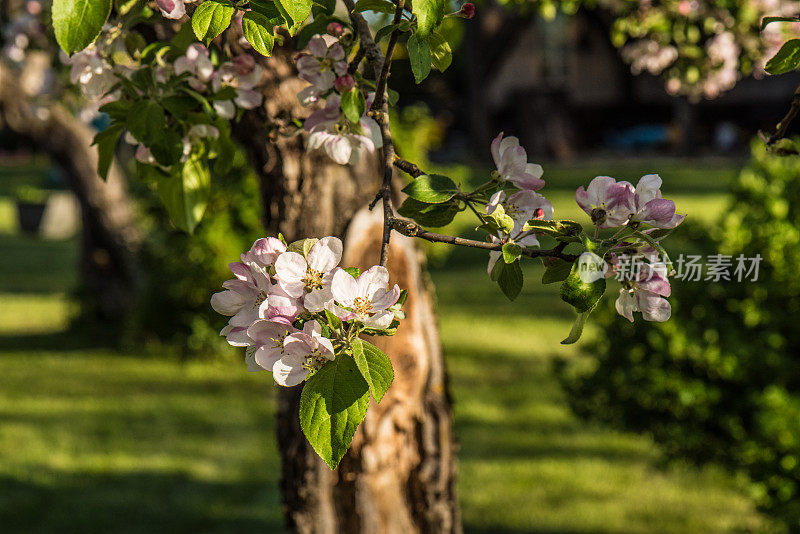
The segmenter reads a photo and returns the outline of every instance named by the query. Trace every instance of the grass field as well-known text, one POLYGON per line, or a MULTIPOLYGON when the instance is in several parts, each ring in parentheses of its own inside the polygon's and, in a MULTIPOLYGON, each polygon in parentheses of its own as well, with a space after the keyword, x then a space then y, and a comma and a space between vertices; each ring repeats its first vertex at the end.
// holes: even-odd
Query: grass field
MULTIPOLYGON (((180 362, 170 358, 115 353, 84 338, 62 334, 71 307, 65 295, 74 281, 75 242, 54 243, 0 235, 0 532, 271 532, 280 530, 279 469, 273 434, 274 390, 267 375, 243 372, 234 352, 212 361, 180 362)), ((587 425, 572 416, 550 368, 554 356, 573 357, 577 348, 558 345, 569 329, 572 313, 558 301, 554 288, 534 282, 541 271, 533 265, 526 267, 527 288, 516 302, 507 302, 485 274, 485 254, 471 250, 458 250, 434 266, 441 326, 455 400, 456 432, 460 442, 459 488, 465 531, 476 533, 656 532, 661 533, 761 531, 768 526, 726 474, 682 466, 663 467, 650 439, 587 425)), ((719 190, 733 171, 731 165, 666 163, 679 177, 672 183, 664 170, 665 188, 693 218, 711 218, 725 204, 719 190)), ((548 175, 548 196, 560 207, 596 165, 585 167, 556 166, 548 175)), ((617 166, 606 173, 634 180, 647 169, 617 166)))

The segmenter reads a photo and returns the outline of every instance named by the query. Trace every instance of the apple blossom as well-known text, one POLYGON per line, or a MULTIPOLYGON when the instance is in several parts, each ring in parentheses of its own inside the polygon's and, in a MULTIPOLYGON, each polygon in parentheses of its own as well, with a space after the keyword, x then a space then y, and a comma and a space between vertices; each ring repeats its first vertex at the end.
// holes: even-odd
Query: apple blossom
POLYGON ((627 182, 617 182, 614 178, 607 176, 597 176, 592 180, 587 188, 580 186, 576 191, 575 197, 578 204, 591 218, 593 223, 600 228, 611 228, 621 226, 625 224, 632 210, 631 201, 633 194, 633 186, 627 182))
POLYGON ((166 18, 175 20, 180 19, 186 14, 185 4, 183 0, 156 0, 156 4, 159 9, 166 18))
POLYGON ((326 28, 326 32, 330 35, 337 38, 341 36, 344 32, 344 27, 340 23, 336 22, 330 22, 326 28))
MULTIPOLYGON (((308 152, 321 147, 337 164, 356 164, 364 151, 372 153, 377 148, 382 147, 382 140, 379 127, 375 120, 365 114, 357 124, 352 123, 341 113, 341 96, 335 93, 327 98, 325 108, 314 112, 305 122, 304 129, 310 132, 307 148, 308 152)), ((370 107, 371 97, 367 101, 366 110, 370 107)))
POLYGON ((297 67, 300 78, 312 84, 300 92, 297 97, 303 105, 309 105, 317 101, 334 86, 335 79, 347 74, 348 66, 344 49, 334 37, 316 35, 308 43, 309 54, 300 54, 297 59, 297 67))
POLYGON ((209 57, 209 52, 207 48, 200 43, 194 43, 189 46, 184 54, 176 59, 174 63, 174 71, 177 76, 188 72, 190 76, 187 81, 192 88, 198 91, 204 91, 214 75, 214 67, 209 57))
POLYGON ((253 61, 248 61, 238 57, 232 62, 227 62, 222 64, 212 78, 212 88, 215 93, 219 91, 224 87, 233 87, 237 93, 233 100, 219 101, 214 101, 214 108, 221 117, 231 119, 235 116, 235 105, 244 109, 254 109, 262 103, 262 94, 254 89, 260 82, 264 70, 253 61))
POLYGON ((310 321, 305 324, 302 332, 297 332, 287 335, 284 341, 283 352, 280 358, 274 364, 272 369, 274 380, 280 385, 290 387, 300 384, 307 377, 310 372, 315 371, 322 367, 326 362, 334 359, 334 349, 330 340, 321 335, 321 326, 315 321, 310 321))
POLYGON ((676 227, 685 219, 685 215, 679 215, 675 213, 675 205, 673 201, 662 198, 660 189, 662 182, 661 178, 656 174, 650 174, 642 177, 637 184, 634 196, 634 202, 635 210, 632 214, 631 220, 639 221, 655 227, 667 229, 676 227))
POLYGON ((251 325, 247 330, 247 334, 254 344, 255 350, 252 356, 253 360, 257 365, 257 370, 268 370, 272 371, 274 365, 284 354, 284 341, 287 336, 298 331, 295 327, 283 321, 259 320, 251 325))
POLYGON ((503 131, 491 142, 491 152, 499 177, 514 184, 519 188, 525 190, 538 190, 544 187, 545 183, 541 177, 543 173, 542 167, 537 164, 528 163, 526 150, 520 146, 518 138, 514 137, 503 137, 503 131))
MULTIPOLYGON (((506 193, 501 190, 494 194, 486 206, 486 214, 491 214, 496 210, 498 205, 502 205, 506 215, 510 216, 514 222, 514 228, 510 235, 501 232, 497 235, 491 235, 490 238, 493 243, 508 243, 512 241, 524 248, 531 248, 540 246, 535 232, 523 232, 522 228, 530 219, 552 220, 554 211, 551 203, 542 195, 530 190, 519 191, 506 198, 506 193)), ((490 275, 496 263, 502 255, 502 251, 490 251, 487 271, 490 275)))
POLYGON ((633 312, 641 312, 644 319, 648 321, 662 322, 668 320, 671 314, 671 307, 669 303, 664 297, 668 297, 671 293, 670 285, 666 277, 666 268, 662 265, 654 266, 647 263, 642 263, 637 273, 630 280, 623 280, 623 286, 620 290, 620 294, 615 303, 616 311, 633 323, 633 312))
POLYGON ((275 270, 279 285, 288 296, 293 298, 302 299, 306 308, 314 312, 323 310, 325 305, 331 298, 330 289, 334 270, 341 260, 343 248, 341 240, 335 237, 330 236, 321 239, 312 246, 305 257, 297 252, 286 252, 280 255, 275 262, 275 270))
POLYGON ((110 90, 116 83, 117 79, 113 72, 113 67, 94 47, 90 47, 75 54, 66 61, 71 67, 70 79, 73 84, 79 85, 85 96, 90 99, 98 99, 110 90))
POLYGON ((335 303, 339 305, 333 307, 334 311, 343 321, 356 320, 368 328, 382 329, 388 328, 394 318, 394 312, 388 309, 395 304, 400 296, 399 286, 395 284, 391 290, 387 289, 390 275, 384 266, 373 266, 355 278, 345 270, 339 269, 334 273, 331 285, 331 290, 335 303))

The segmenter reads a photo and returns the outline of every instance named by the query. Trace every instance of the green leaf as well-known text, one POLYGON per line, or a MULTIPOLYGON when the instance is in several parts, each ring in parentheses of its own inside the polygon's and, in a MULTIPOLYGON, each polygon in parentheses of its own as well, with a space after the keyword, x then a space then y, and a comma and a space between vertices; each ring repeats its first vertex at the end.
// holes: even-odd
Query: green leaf
POLYGON ((172 129, 162 129, 159 138, 149 146, 152 155, 159 164, 168 167, 179 162, 183 154, 183 143, 181 134, 177 131, 172 129))
POLYGON ((294 35, 301 25, 308 17, 311 11, 312 4, 312 0, 279 0, 279 4, 291 19, 292 25, 290 28, 290 34, 294 35))
POLYGON ((369 386, 362 376, 352 356, 342 353, 307 379, 300 397, 299 412, 300 425, 310 444, 331 469, 335 469, 348 449, 357 428, 366 415, 369 404, 369 386))
POLYGON ((773 22, 800 22, 800 17, 789 17, 773 16, 763 17, 760 29, 763 31, 765 27, 769 24, 773 22))
POLYGON ((124 127, 119 124, 114 124, 109 127, 95 136, 92 144, 98 146, 98 165, 97 170, 98 174, 103 180, 107 180, 108 173, 113 159, 117 143, 124 127))
POLYGON ((249 5, 252 11, 262 14, 271 22, 273 26, 279 26, 291 21, 286 21, 278 8, 274 2, 270 0, 250 0, 249 5))
POLYGON ((53 0, 52 7, 52 19, 56 40, 61 48, 69 55, 82 50, 89 46, 99 35, 111 11, 112 5, 112 0, 53 0))
POLYGON ((356 4, 356 8, 352 11, 358 13, 366 11, 372 11, 390 14, 394 14, 395 10, 395 4, 387 0, 359 0, 356 4))
POLYGON ((287 246, 287 251, 294 252, 300 254, 306 258, 311 248, 320 240, 316 238, 306 238, 301 240, 295 241, 287 246))
POLYGON ((221 3, 214 0, 207 0, 198 6, 193 15, 191 20, 191 24, 195 34, 198 39, 208 46, 211 41, 229 27, 235 10, 233 6, 225 3, 221 3))
POLYGON ((398 214, 413 219, 422 226, 431 227, 441 227, 450 223, 459 211, 457 202, 449 202, 441 204, 428 204, 409 197, 403 203, 398 210, 398 214))
POLYGON ((566 261, 561 259, 556 259, 555 262, 548 266, 543 274, 542 279, 542 284, 549 284, 565 280, 570 274, 572 267, 572 263, 566 261))
POLYGON ((771 74, 776 75, 785 73, 796 69, 800 63, 800 39, 791 39, 783 44, 780 50, 766 63, 765 70, 771 74))
POLYGON ((272 51, 274 40, 273 33, 274 27, 266 16, 253 11, 249 11, 244 14, 242 19, 243 33, 245 38, 257 52, 265 56, 269 57, 272 51))
POLYGON ((328 309, 323 309, 324 313, 329 323, 332 328, 338 330, 343 328, 343 324, 340 318, 328 309))
POLYGON ((436 204, 446 202, 459 192, 458 186, 449 178, 445 176, 436 174, 419 176, 401 190, 411 197, 422 202, 430 204, 436 204))
POLYGON ((430 48, 432 64, 438 71, 443 72, 449 67, 452 61, 452 51, 449 44, 442 35, 435 31, 426 37, 430 48))
POLYGON ((498 204, 492 213, 484 216, 484 218, 489 224, 490 233, 494 233, 498 230, 508 234, 512 234, 515 224, 513 218, 506 214, 503 205, 498 204))
POLYGON ((369 386, 371 392, 376 401, 380 402, 393 381, 394 375, 394 371, 388 356, 375 346, 356 337, 352 342, 353 355, 356 365, 369 386))
POLYGON ((360 121, 366 110, 366 103, 363 95, 359 89, 355 87, 341 96, 341 108, 343 113, 350 122, 358 124, 360 121))
POLYGON ((181 168, 177 169, 169 176, 159 176, 157 180, 157 191, 174 224, 188 233, 192 233, 202 217, 205 210, 210 192, 210 172, 204 161, 192 156, 181 168))
POLYGON ((166 118, 163 108, 155 102, 151 100, 140 100, 133 105, 128 113, 126 125, 131 134, 140 142, 148 146, 156 142, 163 134, 165 127, 166 118))
POLYGON ((521 255, 522 251, 522 247, 515 243, 505 243, 502 248, 502 256, 505 263, 509 264, 518 260, 521 255))
POLYGON ((296 48, 299 50, 307 47, 308 43, 313 36, 319 34, 325 34, 327 31, 327 25, 332 21, 338 21, 338 19, 322 14, 315 14, 313 21, 303 26, 301 30, 297 33, 295 38, 296 42, 296 48))
POLYGON ((347 267, 342 269, 349 274, 354 278, 358 278, 360 276, 361 272, 360 268, 354 267, 347 267))
POLYGON ((412 8, 412 13, 417 16, 418 31, 421 36, 427 36, 440 25, 444 17, 446 9, 446 0, 414 0, 412 8))
POLYGON ((415 33, 408 39, 407 46, 408 52, 412 70, 415 80, 417 84, 423 81, 429 75, 431 68, 431 52, 427 41, 419 33, 415 33))
POLYGON ((596 307, 596 303, 591 308, 583 312, 579 313, 573 325, 569 334, 561 343, 566 345, 575 343, 579 340, 582 334, 584 327, 589 316, 596 307))
POLYGON ((604 293, 606 288, 606 279, 602 277, 592 282, 587 282, 582 279, 579 272, 580 266, 580 262, 576 261, 573 265, 570 273, 560 287, 560 298, 574 307, 580 312, 584 312, 593 308, 597 303, 604 293))
POLYGON ((508 299, 513 301, 518 296, 522 289, 524 281, 520 262, 516 261, 512 263, 507 263, 498 259, 493 268, 491 274, 492 280, 497 282, 501 290, 508 299))
POLYGON ((390 24, 380 28, 375 34, 374 40, 377 44, 383 39, 389 36, 395 29, 399 28, 400 24, 390 24))

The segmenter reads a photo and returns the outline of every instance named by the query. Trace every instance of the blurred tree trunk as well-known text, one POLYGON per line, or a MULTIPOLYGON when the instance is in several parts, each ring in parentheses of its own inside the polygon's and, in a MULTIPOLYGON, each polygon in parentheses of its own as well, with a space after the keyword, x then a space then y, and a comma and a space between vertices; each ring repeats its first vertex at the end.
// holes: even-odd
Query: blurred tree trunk
MULTIPOLYGON (((353 442, 353 446, 336 471, 331 471, 312 449, 299 428, 298 409, 301 387, 280 389, 277 433, 283 468, 282 485, 285 520, 290 530, 303 533, 370 533, 461 532, 455 487, 456 447, 451 426, 452 417, 430 286, 422 268, 418 250, 409 240, 394 235, 388 265, 393 281, 410 290, 406 308, 408 317, 394 337, 374 340, 392 359, 396 375, 394 383, 380 405, 372 405, 353 442)), ((266 70, 265 107, 245 114, 235 128, 235 136, 245 146, 259 178, 264 209, 264 227, 269 234, 283 233, 289 241, 303 237, 329 235, 346 236, 345 264, 365 267, 378 263, 381 216, 365 213, 354 215, 376 195, 379 179, 377 158, 369 157, 355 168, 336 165, 320 153, 305 154, 302 136, 285 136, 278 134, 279 127, 288 125, 291 117, 309 113, 298 104, 296 93, 307 84, 297 78, 289 54, 276 50, 276 57, 262 63, 266 70)))
POLYGON ((91 146, 94 131, 61 105, 49 100, 40 106, 32 89, 50 63, 49 56, 31 54, 23 70, 19 73, 0 62, 0 128, 6 128, 31 142, 37 149, 46 153, 63 171, 67 184, 79 199, 82 217, 82 244, 80 266, 83 299, 86 305, 82 311, 91 319, 119 321, 134 303, 140 287, 141 275, 135 253, 140 246, 142 237, 135 222, 131 201, 128 196, 123 175, 117 165, 112 165, 107 182, 103 182, 97 174, 97 149, 91 146))

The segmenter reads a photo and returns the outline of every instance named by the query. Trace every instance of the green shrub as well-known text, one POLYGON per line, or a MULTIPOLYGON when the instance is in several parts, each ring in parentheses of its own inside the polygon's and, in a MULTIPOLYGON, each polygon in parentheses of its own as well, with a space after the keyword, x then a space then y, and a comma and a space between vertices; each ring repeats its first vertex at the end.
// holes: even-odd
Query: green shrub
POLYGON ((260 219, 262 211, 257 180, 245 163, 243 155, 237 154, 236 163, 229 173, 212 181, 214 187, 205 215, 192 236, 175 228, 152 188, 142 187, 137 190, 137 198, 145 219, 147 236, 142 257, 145 285, 137 307, 126 327, 126 340, 132 345, 153 344, 171 346, 183 354, 216 351, 227 344, 218 333, 225 323, 224 318, 214 312, 209 303, 212 293, 222 290, 221 282, 232 277, 228 267, 229 262, 238 260, 240 253, 248 249, 263 232, 260 219))
POLYGON ((715 462, 746 478, 752 495, 761 509, 796 530, 800 525, 800 312, 800 157, 783 158, 767 154, 760 141, 753 144, 753 158, 736 180, 727 210, 713 230, 687 224, 674 234, 682 252, 754 257, 757 253, 763 257, 757 282, 673 282, 673 317, 666 323, 628 322, 615 314, 612 299, 595 315, 601 333, 587 351, 590 358, 581 365, 561 366, 558 373, 570 396, 572 407, 581 416, 604 421, 622 428, 650 433, 670 458, 684 458, 697 463, 715 462))

